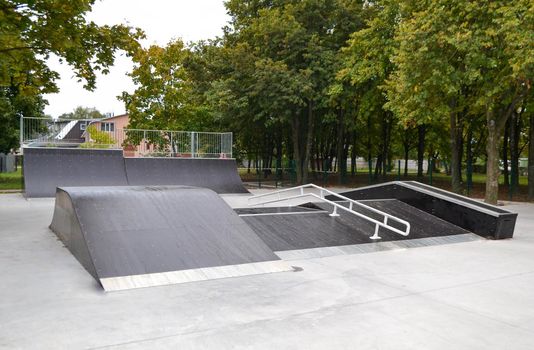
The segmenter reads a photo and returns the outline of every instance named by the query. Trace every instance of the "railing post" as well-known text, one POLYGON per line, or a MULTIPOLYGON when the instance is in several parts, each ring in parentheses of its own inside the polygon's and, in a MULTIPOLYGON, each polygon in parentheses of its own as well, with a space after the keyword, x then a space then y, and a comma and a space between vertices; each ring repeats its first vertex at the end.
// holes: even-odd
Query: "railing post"
POLYGON ((20 116, 20 142, 19 140, 20 146, 20 152, 22 152, 24 137, 24 125, 23 116, 20 116))
POLYGON ((379 226, 377 223, 375 227, 375 231, 373 235, 373 236, 370 237, 370 239, 375 240, 381 239, 381 238, 378 234, 379 230, 379 226))
POLYGON ((171 131, 170 134, 170 139, 171 153, 171 157, 175 156, 174 155, 173 137, 173 133, 171 131))
POLYGON ((337 212, 337 207, 338 206, 334 205, 334 209, 332 213, 330 214, 329 215, 329 216, 334 217, 336 217, 340 215, 337 212))

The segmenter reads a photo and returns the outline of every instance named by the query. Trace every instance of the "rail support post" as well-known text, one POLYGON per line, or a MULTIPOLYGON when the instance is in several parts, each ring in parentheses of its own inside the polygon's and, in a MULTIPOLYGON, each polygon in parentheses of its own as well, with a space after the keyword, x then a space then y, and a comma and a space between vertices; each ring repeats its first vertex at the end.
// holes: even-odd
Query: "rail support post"
POLYGON ((332 213, 330 214, 328 215, 332 217, 336 217, 340 216, 337 212, 337 206, 334 206, 334 209, 332 213))
POLYGON ((379 226, 378 223, 375 227, 375 231, 373 235, 373 236, 370 237, 370 239, 375 240, 381 239, 381 238, 378 234, 379 230, 379 226))

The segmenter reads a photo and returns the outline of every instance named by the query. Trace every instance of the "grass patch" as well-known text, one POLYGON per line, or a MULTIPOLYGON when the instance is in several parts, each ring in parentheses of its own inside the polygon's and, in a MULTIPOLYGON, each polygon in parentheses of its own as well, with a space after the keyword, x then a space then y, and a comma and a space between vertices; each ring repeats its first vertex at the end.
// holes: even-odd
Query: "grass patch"
POLYGON ((8 173, 0 173, 0 190, 21 190, 22 188, 22 174, 20 166, 16 172, 8 173))

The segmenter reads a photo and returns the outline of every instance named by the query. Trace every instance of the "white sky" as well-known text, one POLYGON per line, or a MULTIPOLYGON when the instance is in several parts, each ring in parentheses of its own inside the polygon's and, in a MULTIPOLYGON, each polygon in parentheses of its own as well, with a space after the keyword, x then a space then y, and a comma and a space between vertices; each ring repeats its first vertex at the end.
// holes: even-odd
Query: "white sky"
MULTIPOLYGON (((180 38, 185 42, 211 38, 222 35, 222 28, 229 19, 225 9, 223 0, 102 0, 96 2, 91 13, 86 17, 100 25, 127 24, 134 27, 139 27, 145 31, 147 39, 142 42, 144 47, 153 44, 164 45, 174 38, 180 38)), ((108 75, 98 75, 96 89, 93 93, 83 89, 83 84, 78 82, 69 66, 59 64, 57 57, 49 60, 50 67, 61 74, 61 78, 57 82, 60 92, 56 94, 44 95, 50 104, 45 108, 45 113, 57 118, 61 113, 71 112, 76 106, 94 107, 103 113, 113 113, 117 115, 125 112, 124 104, 116 98, 124 91, 132 92, 134 88, 132 81, 125 74, 131 70, 133 65, 129 58, 117 55, 114 66, 108 75)))

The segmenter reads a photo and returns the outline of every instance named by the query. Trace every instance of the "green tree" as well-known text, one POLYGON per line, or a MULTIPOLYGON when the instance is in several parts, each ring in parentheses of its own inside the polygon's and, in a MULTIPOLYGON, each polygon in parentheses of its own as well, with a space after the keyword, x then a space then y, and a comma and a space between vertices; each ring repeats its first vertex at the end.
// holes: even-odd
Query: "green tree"
POLYGON ((115 145, 115 141, 109 132, 99 131, 95 125, 91 125, 87 127, 86 131, 89 136, 89 141, 84 143, 79 146, 85 148, 107 148, 111 147, 115 145))
POLYGON ((101 113, 95 108, 88 107, 78 106, 71 112, 65 113, 59 116, 59 118, 68 119, 99 119, 103 118, 103 114, 101 113))
POLYGON ((489 3, 485 1, 455 1, 435 0, 428 2, 423 2, 402 20, 395 38, 398 43, 398 48, 393 59, 397 67, 388 85, 389 107, 403 118, 419 120, 431 120, 448 119, 450 123, 451 164, 453 188, 459 191, 462 148, 459 143, 462 138, 462 123, 469 123, 478 115, 485 115, 488 134, 486 145, 487 163, 486 202, 496 203, 498 191, 499 159, 498 147, 506 121, 529 89, 532 66, 532 60, 524 48, 532 47, 527 40, 532 37, 532 21, 528 20, 533 5, 528 1, 513 2, 497 1, 489 3))
POLYGON ((113 64, 115 52, 122 49, 130 56, 140 47, 136 40, 144 36, 140 30, 121 25, 109 26, 99 26, 85 19, 86 13, 90 11, 95 0, 62 1, 46 0, 24 1, 0 0, 0 89, 8 91, 10 106, 4 105, 3 110, 19 111, 17 113, 3 114, 2 118, 9 120, 10 129, 1 136, 3 144, 7 144, 6 148, 15 148, 18 140, 12 136, 18 130, 18 121, 12 120, 21 116, 30 116, 29 111, 42 113, 43 100, 40 94, 57 92, 55 81, 60 75, 48 67, 46 61, 52 54, 71 66, 79 80, 84 82, 84 87, 91 90, 95 88, 96 72, 108 73, 109 67, 113 64), (15 100, 34 101, 34 107, 19 109, 15 100))
POLYGON ((130 118, 130 126, 134 128, 149 129, 180 130, 203 130, 203 124, 209 124, 209 113, 207 114, 203 103, 195 99, 195 85, 184 65, 186 59, 192 55, 191 51, 180 40, 171 41, 165 48, 154 45, 144 50, 139 50, 134 57, 135 66, 130 75, 137 87, 133 93, 124 92, 120 98, 124 101, 130 118))

